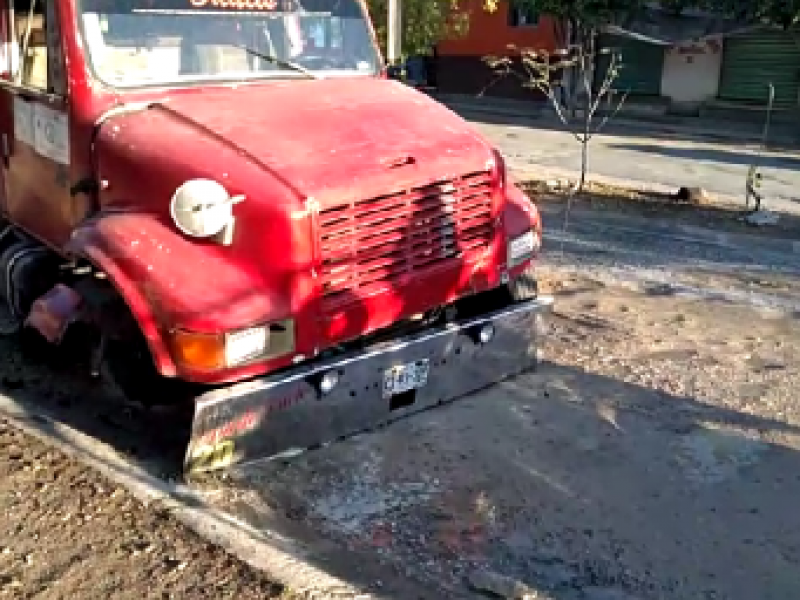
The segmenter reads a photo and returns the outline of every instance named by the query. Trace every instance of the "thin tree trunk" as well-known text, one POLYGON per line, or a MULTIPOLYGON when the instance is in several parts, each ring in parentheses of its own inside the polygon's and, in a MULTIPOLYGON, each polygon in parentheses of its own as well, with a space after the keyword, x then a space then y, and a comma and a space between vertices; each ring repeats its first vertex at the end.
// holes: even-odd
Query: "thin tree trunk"
POLYGON ((581 155, 581 170, 580 181, 578 186, 576 190, 577 194, 583 192, 586 180, 586 176, 588 168, 588 147, 589 143, 588 138, 584 138, 584 141, 582 142, 581 155))
POLYGON ((581 41, 583 50, 581 55, 580 66, 584 82, 590 82, 584 84, 584 100, 582 142, 581 155, 581 170, 580 181, 576 190, 577 194, 583 191, 585 183, 588 165, 588 149, 591 133, 592 110, 593 98, 591 80, 586 78, 591 77, 592 67, 591 63, 595 56, 594 47, 594 34, 592 30, 583 30, 581 33, 581 41))

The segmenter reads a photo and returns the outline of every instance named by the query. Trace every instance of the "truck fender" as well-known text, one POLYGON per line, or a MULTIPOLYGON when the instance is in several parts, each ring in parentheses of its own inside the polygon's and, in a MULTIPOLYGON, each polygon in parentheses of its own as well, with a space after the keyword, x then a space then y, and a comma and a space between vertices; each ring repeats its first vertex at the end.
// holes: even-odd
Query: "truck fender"
MULTIPOLYGON (((512 238, 518 236, 532 229, 538 237, 539 247, 542 242, 542 225, 540 213, 536 205, 514 180, 509 179, 507 187, 507 200, 504 213, 504 221, 507 237, 512 238)), ((535 297, 535 278, 533 274, 535 254, 532 258, 511 269, 509 275, 516 285, 523 281, 525 290, 521 297, 535 297)))
POLYGON ((162 333, 163 324, 158 315, 158 309, 149 287, 149 278, 142 275, 148 272, 147 256, 138 251, 142 237, 147 236, 157 218, 150 215, 123 213, 111 213, 94 217, 75 229, 65 249, 69 257, 86 259, 104 273, 130 311, 147 343, 157 370, 165 377, 175 377, 178 373, 162 333))
POLYGON ((521 188, 518 183, 509 176, 507 187, 507 201, 504 212, 504 221, 507 234, 510 238, 521 234, 531 228, 540 235, 542 230, 541 217, 537 206, 521 188))

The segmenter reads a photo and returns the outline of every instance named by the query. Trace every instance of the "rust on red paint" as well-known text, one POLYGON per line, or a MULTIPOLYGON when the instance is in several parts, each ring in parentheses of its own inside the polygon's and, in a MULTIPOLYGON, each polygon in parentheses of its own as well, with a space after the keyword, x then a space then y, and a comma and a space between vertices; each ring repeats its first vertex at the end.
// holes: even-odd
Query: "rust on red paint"
POLYGON ((44 295, 35 301, 26 320, 26 325, 35 328, 46 339, 51 343, 59 343, 69 324, 78 316, 82 303, 82 299, 75 291, 63 284, 58 284, 44 295))

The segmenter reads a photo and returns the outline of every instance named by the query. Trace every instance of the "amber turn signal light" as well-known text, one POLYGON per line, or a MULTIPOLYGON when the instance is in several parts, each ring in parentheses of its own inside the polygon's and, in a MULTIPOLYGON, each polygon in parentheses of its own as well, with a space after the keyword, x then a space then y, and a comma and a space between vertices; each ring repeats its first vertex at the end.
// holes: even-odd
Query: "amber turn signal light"
POLYGON ((225 364, 225 345, 224 336, 219 334, 206 334, 176 330, 171 334, 171 344, 175 361, 184 366, 202 370, 213 370, 223 368, 225 364))

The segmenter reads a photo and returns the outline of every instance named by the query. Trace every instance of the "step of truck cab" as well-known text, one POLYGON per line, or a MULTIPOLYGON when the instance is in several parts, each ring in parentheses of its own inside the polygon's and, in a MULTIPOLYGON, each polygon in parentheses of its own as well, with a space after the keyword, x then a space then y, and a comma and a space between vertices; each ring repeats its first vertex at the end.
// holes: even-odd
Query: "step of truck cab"
POLYGON ((537 332, 540 328, 542 314, 552 306, 552 298, 545 297, 515 304, 500 310, 360 351, 297 368, 288 374, 243 383, 210 392, 197 399, 190 443, 185 459, 185 471, 189 473, 221 469, 239 463, 285 456, 332 442, 462 397, 535 367, 538 360, 537 332))

